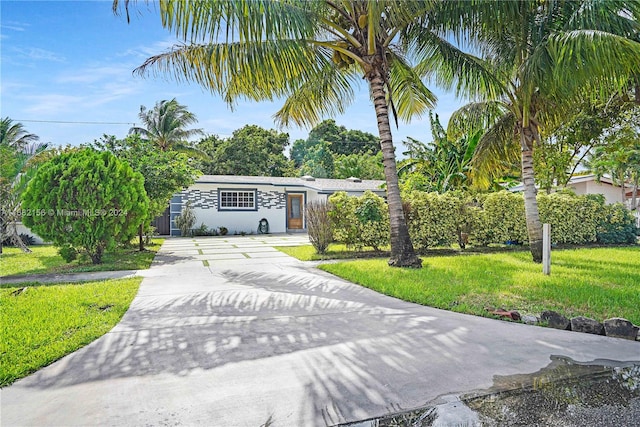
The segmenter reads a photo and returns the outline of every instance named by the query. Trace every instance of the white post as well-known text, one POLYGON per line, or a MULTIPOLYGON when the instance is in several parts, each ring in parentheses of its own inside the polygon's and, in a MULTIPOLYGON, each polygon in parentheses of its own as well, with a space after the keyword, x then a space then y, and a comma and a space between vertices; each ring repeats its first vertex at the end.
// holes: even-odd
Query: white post
POLYGON ((543 226, 543 274, 550 275, 551 261, 551 234, 550 224, 545 223, 543 226))

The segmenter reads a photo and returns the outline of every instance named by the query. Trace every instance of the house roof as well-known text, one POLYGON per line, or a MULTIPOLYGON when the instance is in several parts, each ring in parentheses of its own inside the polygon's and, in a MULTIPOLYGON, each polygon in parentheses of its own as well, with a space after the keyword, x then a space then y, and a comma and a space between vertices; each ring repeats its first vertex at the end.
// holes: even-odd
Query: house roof
POLYGON ((360 180, 355 178, 343 179, 331 179, 307 177, 276 177, 254 176, 216 175, 203 175, 196 180, 196 184, 249 185, 266 185, 309 188, 322 193, 333 193, 339 191, 354 192, 363 192, 367 190, 375 192, 382 192, 385 181, 381 180, 360 180))
MULTIPOLYGON (((597 181, 595 174, 588 174, 590 175, 573 176, 567 183, 567 187, 571 185, 582 183, 584 182, 597 181)), ((615 186, 610 176, 606 175, 603 175, 598 183, 598 184, 611 185, 615 186)), ((525 189, 523 184, 519 184, 508 189, 513 192, 521 192, 525 189)), ((540 188, 537 184, 535 188, 540 188)))

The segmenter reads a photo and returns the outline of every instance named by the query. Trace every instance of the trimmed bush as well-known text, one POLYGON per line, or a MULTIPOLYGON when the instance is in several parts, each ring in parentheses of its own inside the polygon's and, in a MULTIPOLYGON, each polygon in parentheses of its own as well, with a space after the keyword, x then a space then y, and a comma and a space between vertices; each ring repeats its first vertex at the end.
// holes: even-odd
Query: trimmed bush
POLYGON ((551 194, 539 194, 537 198, 541 221, 551 225, 551 243, 570 244, 581 244, 596 242, 596 228, 601 219, 604 208, 604 198, 601 202, 594 198, 590 198, 569 193, 560 192, 551 194))
POLYGON ((423 251, 430 247, 439 246, 448 246, 460 240, 459 234, 465 229, 465 207, 462 199, 451 193, 438 194, 434 192, 428 193, 413 191, 405 196, 405 201, 408 206, 406 214, 410 234, 415 250, 423 251))
MULTIPOLYGON (((479 246, 494 244, 522 244, 528 241, 525 219, 523 195, 504 191, 467 197, 451 192, 442 194, 415 191, 403 194, 405 214, 414 248, 423 252, 431 246, 448 246, 457 241, 463 249, 467 238, 473 244, 479 246)), ((551 224, 551 239, 553 244, 620 243, 635 243, 637 231, 633 214, 621 204, 607 205, 601 195, 578 195, 568 192, 559 192, 552 194, 539 194, 537 199, 542 222, 551 224)), ((384 215, 386 211, 382 199, 372 194, 366 198, 349 197, 344 193, 337 193, 329 199, 333 206, 331 213, 335 238, 350 247, 359 248, 376 244, 388 240, 388 219, 384 215), (381 240, 371 242, 372 235, 381 240), (380 213, 383 219, 378 220, 380 213)))
POLYGON ((478 245, 484 246, 493 243, 520 243, 528 241, 524 208, 524 200, 522 195, 504 191, 483 195, 475 199, 476 204, 480 205, 481 209, 472 212, 473 217, 471 221, 472 225, 471 237, 471 241, 478 245))
POLYGON ((348 196, 346 192, 338 192, 329 197, 329 202, 331 206, 329 213, 333 229, 333 233, 335 240, 342 242, 349 248, 360 250, 366 247, 372 247, 375 251, 389 244, 389 216, 385 201, 374 193, 367 190, 361 197, 348 196))

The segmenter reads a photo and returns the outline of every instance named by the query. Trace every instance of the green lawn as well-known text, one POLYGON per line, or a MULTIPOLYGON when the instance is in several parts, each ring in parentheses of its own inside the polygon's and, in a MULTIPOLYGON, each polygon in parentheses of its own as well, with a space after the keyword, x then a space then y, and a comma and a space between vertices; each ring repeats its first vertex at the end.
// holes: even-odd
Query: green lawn
POLYGON ((640 321, 640 247, 595 248, 554 251, 552 255, 552 268, 550 277, 543 275, 541 265, 532 263, 529 252, 517 252, 429 257, 423 258, 423 268, 419 270, 392 268, 388 266, 386 259, 361 260, 321 265, 321 269, 385 294, 416 303, 459 312, 488 316, 485 308, 492 307, 517 310, 522 314, 554 310, 570 317, 581 315, 600 320, 613 317, 623 317, 638 325, 640 321))
POLYGON ((0 386, 5 386, 37 370, 86 345, 107 332, 118 323, 128 308, 138 289, 142 278, 134 278, 75 284, 42 285, 26 283, 0 289, 0 337, 0 386))
POLYGON ((336 259, 343 259, 366 258, 384 256, 388 255, 388 252, 377 252, 372 249, 359 251, 348 250, 344 244, 331 243, 329 246, 325 254, 317 254, 312 245, 294 246, 285 246, 275 247, 279 250, 302 261, 310 261, 336 259))
POLYGON ((154 239, 153 244, 146 246, 146 251, 140 252, 135 248, 120 248, 104 254, 102 264, 93 265, 90 260, 79 259, 67 264, 57 251, 57 247, 50 245, 31 246, 32 253, 24 253, 17 248, 9 247, 4 247, 3 252, 0 256, 0 276, 23 274, 64 273, 81 272, 148 269, 157 251, 163 243, 164 239, 154 239))

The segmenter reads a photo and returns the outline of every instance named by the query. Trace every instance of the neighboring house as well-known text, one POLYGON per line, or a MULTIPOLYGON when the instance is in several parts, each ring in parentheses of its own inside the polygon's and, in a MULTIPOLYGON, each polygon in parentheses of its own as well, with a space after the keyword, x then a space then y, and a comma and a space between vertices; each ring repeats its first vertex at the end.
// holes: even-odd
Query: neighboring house
POLYGON ((325 200, 332 194, 339 191, 344 191, 351 195, 361 195, 368 190, 385 197, 384 181, 376 180, 361 180, 356 178, 342 179, 323 179, 306 176, 293 178, 287 177, 236 176, 218 175, 203 175, 192 186, 173 197, 169 208, 162 217, 155 221, 158 233, 162 235, 180 236, 180 231, 173 222, 188 202, 196 216, 195 228, 204 223, 209 228, 227 227, 229 233, 257 233, 260 220, 267 219, 270 233, 277 233, 306 231, 306 221, 304 213, 305 204, 310 201, 325 200))
MULTIPOLYGON (((603 176, 597 181, 596 175, 573 176, 568 182, 566 188, 573 190, 577 195, 594 194, 600 194, 604 196, 606 203, 611 204, 618 202, 624 203, 627 207, 631 207, 631 202, 633 193, 633 189, 630 184, 625 188, 626 192, 625 197, 622 196, 622 190, 620 186, 614 184, 611 178, 607 176, 603 176)), ((523 185, 521 184, 509 189, 513 192, 523 192, 523 185)), ((640 190, 638 194, 640 197, 640 190)))

